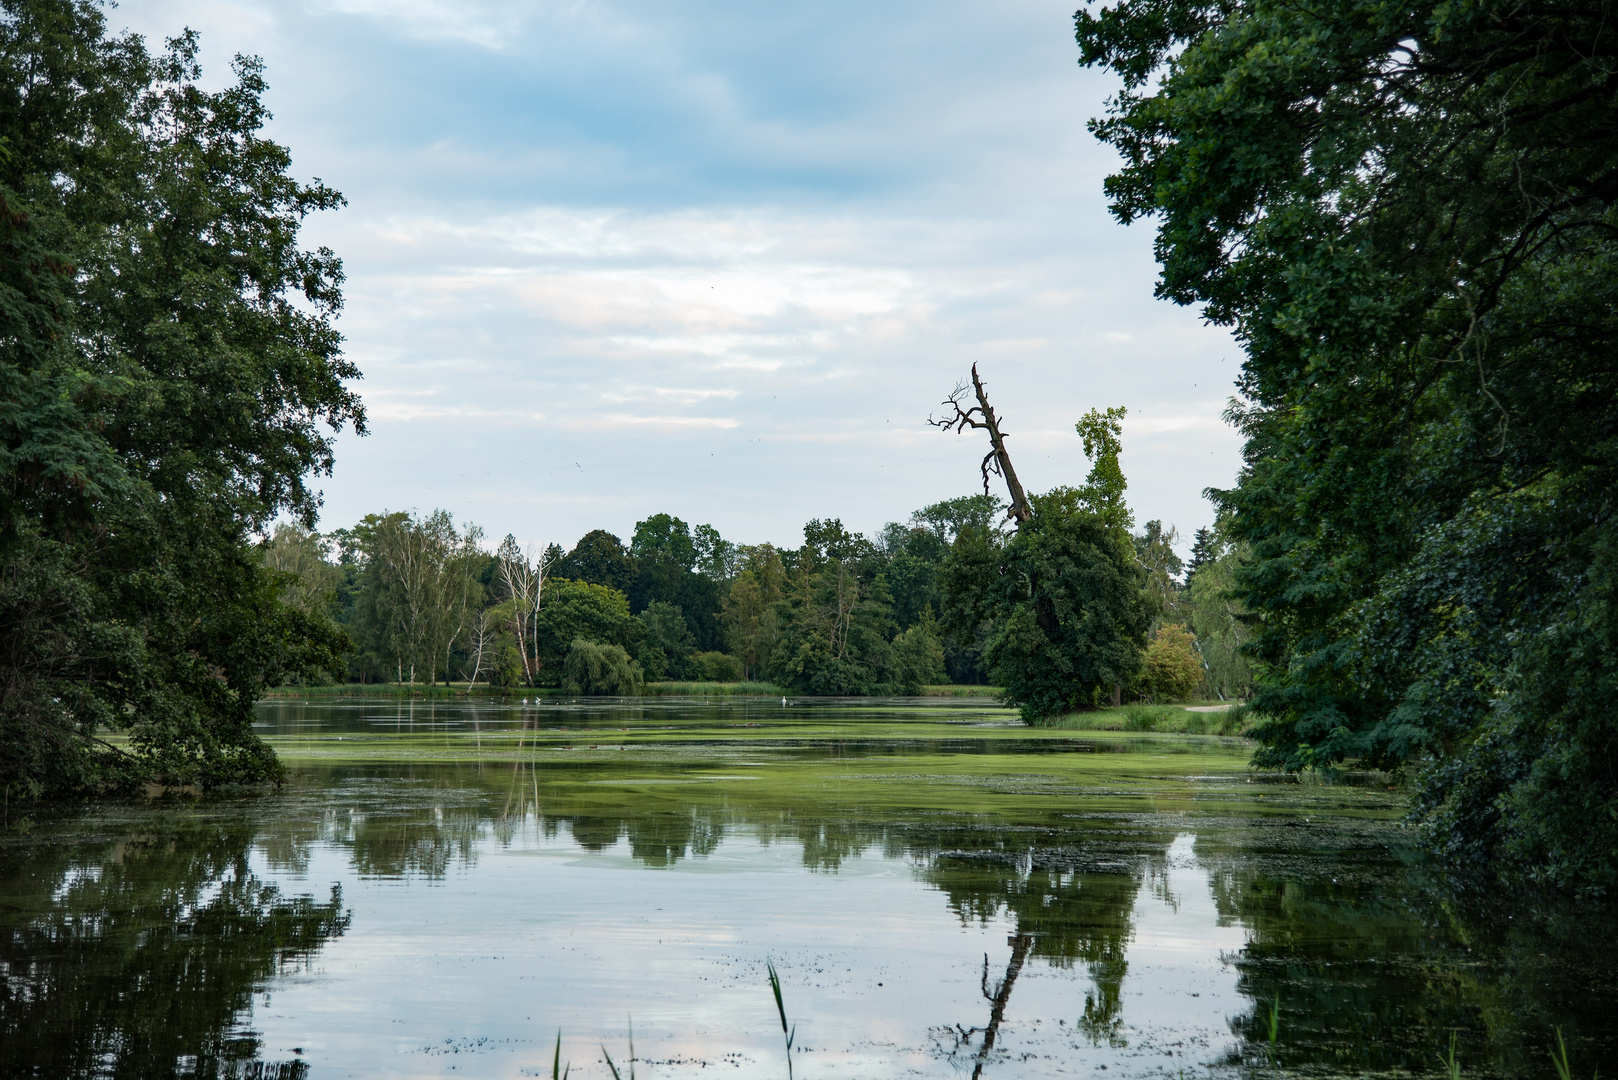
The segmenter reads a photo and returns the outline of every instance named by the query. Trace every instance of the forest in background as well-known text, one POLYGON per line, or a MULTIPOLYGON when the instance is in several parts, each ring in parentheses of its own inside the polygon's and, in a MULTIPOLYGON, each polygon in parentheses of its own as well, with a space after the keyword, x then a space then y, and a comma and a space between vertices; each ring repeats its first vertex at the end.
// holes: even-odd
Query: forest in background
MULTIPOLYGON (((809 520, 798 546, 735 543, 713 528, 659 513, 638 522, 628 542, 603 529, 591 530, 572 546, 525 550, 512 535, 493 545, 478 525, 456 523, 448 512, 370 514, 353 527, 320 534, 297 523, 281 523, 261 546, 266 566, 284 574, 287 601, 346 633, 351 643, 340 662, 312 681, 421 684, 453 681, 496 688, 561 687, 583 694, 631 693, 655 680, 766 681, 802 694, 915 694, 924 685, 1000 683, 992 648, 1008 627, 984 606, 978 568, 1011 541, 1001 499, 979 494, 928 505, 873 536, 850 532, 838 518, 809 520)), ((1238 609, 1224 596, 1237 552, 1216 527, 1199 529, 1189 565, 1174 552, 1177 534, 1154 520, 1130 538, 1133 584, 1150 621, 1129 676, 1116 689, 1126 700, 1236 699, 1246 692, 1249 676, 1238 609)), ((1113 692, 1099 682, 1087 688, 1089 705, 1113 692)))

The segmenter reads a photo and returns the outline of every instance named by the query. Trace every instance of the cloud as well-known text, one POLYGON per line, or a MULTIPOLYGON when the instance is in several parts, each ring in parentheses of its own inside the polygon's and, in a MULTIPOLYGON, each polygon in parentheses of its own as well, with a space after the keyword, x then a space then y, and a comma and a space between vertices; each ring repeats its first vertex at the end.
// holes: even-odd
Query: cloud
POLYGON ((744 539, 793 542, 804 519, 831 515, 866 530, 977 486, 978 441, 931 431, 924 418, 977 361, 1010 428, 1018 471, 1033 490, 1081 479, 1087 468, 1072 422, 1091 406, 1128 404, 1124 460, 1138 514, 1194 528, 1212 517, 1200 489, 1230 482, 1241 442, 1218 418, 1240 356, 1227 334, 1152 298, 1151 232, 1111 222, 1099 186, 1115 159, 1084 131, 1112 85, 1077 66, 1067 7, 1046 2, 753 5, 675 2, 467 2, 125 0, 116 17, 148 35, 198 27, 210 78, 222 79, 233 51, 266 57, 275 137, 290 146, 300 176, 321 176, 348 194, 348 209, 309 221, 305 238, 337 249, 349 272, 342 330, 362 370, 373 435, 340 443, 337 474, 326 483, 326 522, 338 526, 380 506, 444 504, 497 532, 569 542, 593 526, 626 534, 637 520, 662 509, 744 539), (476 465, 477 488, 456 479, 476 465))

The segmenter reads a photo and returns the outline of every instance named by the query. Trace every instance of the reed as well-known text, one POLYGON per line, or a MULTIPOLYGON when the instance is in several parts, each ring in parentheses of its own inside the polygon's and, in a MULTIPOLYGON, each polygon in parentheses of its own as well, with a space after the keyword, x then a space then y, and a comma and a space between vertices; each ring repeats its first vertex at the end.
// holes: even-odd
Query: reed
POLYGON ((1182 706, 1133 704, 1128 706, 1074 712, 1036 722, 1035 726, 1043 728, 1078 730, 1145 732, 1165 734, 1215 735, 1239 735, 1247 725, 1239 706, 1224 711, 1209 713, 1192 712, 1182 706))
MULTIPOLYGON (((1559 1080, 1572 1080, 1571 1070, 1566 1047, 1560 1026, 1553 1028, 1556 1038, 1556 1047, 1550 1052, 1550 1057, 1558 1075, 1559 1080)), ((1595 1078, 1599 1078, 1598 1072, 1595 1078)))
POLYGON ((1001 687, 983 685, 942 684, 938 685, 922 685, 922 696, 933 697, 998 698, 1004 693, 1001 687))
POLYGON ((785 1011, 780 979, 773 964, 773 960, 767 959, 766 963, 769 983, 776 1003, 785 1041, 789 1080, 792 1080, 793 1066, 791 1055, 795 1039, 795 1023, 789 1030, 787 1017, 785 1011))
POLYGON ((760 696, 779 697, 791 693, 783 688, 767 682, 732 682, 668 681, 645 684, 643 692, 646 696, 684 696, 701 697, 760 696))
POLYGON ((1447 1054, 1440 1057, 1440 1061, 1444 1065, 1449 1080, 1460 1080, 1461 1072, 1457 1052, 1458 1033, 1452 1029, 1447 1054))
POLYGON ((560 1028, 557 1035, 553 1059, 552 1075, 554 1080, 567 1080, 571 1067, 570 1062, 564 1067, 561 1061, 560 1053, 562 1038, 560 1028))
POLYGON ((1280 1019, 1279 1014, 1279 994, 1277 993, 1273 999, 1268 1021, 1268 1033, 1269 1053, 1271 1064, 1278 1067, 1277 1046, 1280 1019))
MULTIPOLYGON (((635 1056, 633 1044, 633 1033, 631 1020, 628 1030, 628 1080, 634 1080, 635 1074, 635 1056)), ((607 1065, 614 1080, 624 1080, 605 1046, 601 1043, 601 1049, 607 1065)))

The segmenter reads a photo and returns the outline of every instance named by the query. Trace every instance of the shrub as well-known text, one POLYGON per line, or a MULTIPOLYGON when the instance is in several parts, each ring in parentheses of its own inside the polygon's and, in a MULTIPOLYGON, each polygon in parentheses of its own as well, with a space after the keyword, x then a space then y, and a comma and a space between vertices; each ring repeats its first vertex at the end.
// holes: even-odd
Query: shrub
POLYGON ((1184 730, 1186 726, 1186 717, 1192 715, 1179 708, 1136 704, 1128 706, 1124 710, 1124 729, 1131 731, 1165 731, 1184 730))
POLYGON ((744 669, 740 658, 718 651, 694 653, 689 659, 697 679, 713 682, 738 682, 744 680, 744 669))
POLYGON ((631 659, 625 649, 618 645, 605 645, 583 639, 575 639, 564 660, 564 676, 562 686, 564 693, 585 696, 630 696, 641 693, 643 682, 641 666, 631 659))
POLYGON ((1203 667, 1194 636, 1181 624, 1169 624, 1160 628, 1146 650, 1141 677, 1142 688, 1153 701, 1170 701, 1185 700, 1202 683, 1203 667))

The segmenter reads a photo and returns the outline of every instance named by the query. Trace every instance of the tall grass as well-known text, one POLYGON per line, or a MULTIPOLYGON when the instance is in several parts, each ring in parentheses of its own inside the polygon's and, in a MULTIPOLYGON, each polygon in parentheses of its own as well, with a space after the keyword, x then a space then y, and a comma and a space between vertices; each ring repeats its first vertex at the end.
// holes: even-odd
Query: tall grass
MULTIPOLYGON (((629 1026, 628 1045, 628 1080, 634 1080, 635 1074, 635 1057, 633 1043, 632 1021, 629 1026)), ((614 1080, 624 1080, 603 1043, 601 1049, 607 1065, 614 1080)))
MULTIPOLYGON (((559 688, 512 687, 507 689, 495 688, 481 682, 470 688, 464 681, 449 685, 403 684, 383 683, 279 686, 266 690, 263 698, 273 700, 350 697, 409 697, 445 699, 470 695, 478 697, 528 697, 563 694, 559 688)), ((768 682, 670 682, 643 683, 642 694, 646 696, 760 696, 779 697, 791 692, 768 682)))
POLYGON ((1192 712, 1181 706, 1136 704, 1119 707, 1072 713, 1046 719, 1035 726, 1055 729, 1144 732, 1203 735, 1237 735, 1243 732, 1247 724, 1246 710, 1240 705, 1216 712, 1192 712))
MULTIPOLYGON (((262 694, 263 698, 276 700, 365 696, 376 697, 391 697, 446 698, 465 695, 467 691, 466 683, 451 684, 448 688, 442 684, 429 685, 423 684, 387 683, 308 685, 287 685, 269 688, 262 694)), ((492 691, 481 682, 475 691, 479 696, 499 691, 492 691)))
POLYGON ((943 684, 939 685, 923 685, 922 696, 935 697, 999 698, 1003 692, 1002 688, 988 685, 954 684, 943 684))
POLYGON ((786 689, 767 682, 718 682, 696 681, 666 681, 645 684, 643 693, 648 696, 760 696, 781 697, 791 693, 786 689))
POLYGON ((1448 1080, 1460 1080, 1461 1071, 1457 1053, 1458 1033, 1452 1029, 1447 1054, 1441 1055, 1440 1062, 1444 1065, 1448 1080))

